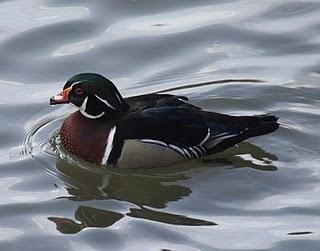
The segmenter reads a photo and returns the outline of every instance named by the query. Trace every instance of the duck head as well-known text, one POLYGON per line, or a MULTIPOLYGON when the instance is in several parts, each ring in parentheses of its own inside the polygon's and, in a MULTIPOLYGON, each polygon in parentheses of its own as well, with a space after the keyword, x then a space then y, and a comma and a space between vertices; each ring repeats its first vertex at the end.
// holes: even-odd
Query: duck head
POLYGON ((105 117, 108 118, 116 117, 124 112, 128 109, 128 105, 112 82, 103 76, 95 73, 81 73, 70 78, 63 87, 63 91, 50 99, 50 104, 52 105, 70 103, 77 107, 83 116, 90 119, 97 119, 105 117))

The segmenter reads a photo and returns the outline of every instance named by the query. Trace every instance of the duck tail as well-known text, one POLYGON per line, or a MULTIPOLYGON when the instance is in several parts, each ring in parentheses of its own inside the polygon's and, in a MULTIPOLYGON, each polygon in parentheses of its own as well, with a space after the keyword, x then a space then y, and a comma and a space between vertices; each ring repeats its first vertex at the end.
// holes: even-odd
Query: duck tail
POLYGON ((251 130, 248 130, 248 137, 252 137, 264 135, 269 133, 273 132, 278 129, 279 125, 278 121, 278 117, 269 114, 265 114, 265 115, 254 116, 257 118, 259 118, 259 122, 257 126, 252 128, 249 129, 251 130))
MULTIPOLYGON (((212 134, 208 140, 204 145, 208 149, 208 153, 210 154, 222 151, 251 137, 261 136, 272 132, 276 130, 279 126, 278 117, 268 114, 264 114, 266 115, 250 116, 230 117, 231 121, 225 123, 224 128, 217 134, 212 134)), ((211 124, 211 131, 213 132, 219 128, 214 128, 217 125, 211 124)))

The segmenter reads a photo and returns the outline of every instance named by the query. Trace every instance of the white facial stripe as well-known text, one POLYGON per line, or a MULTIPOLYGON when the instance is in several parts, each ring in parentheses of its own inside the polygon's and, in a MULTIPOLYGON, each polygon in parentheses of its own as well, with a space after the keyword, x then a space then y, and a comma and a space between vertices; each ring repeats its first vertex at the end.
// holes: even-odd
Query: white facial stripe
POLYGON ((75 82, 71 85, 73 85, 84 82, 83 80, 75 82))
POLYGON ((97 115, 91 115, 87 113, 84 111, 80 110, 81 114, 90 119, 97 119, 102 117, 103 115, 104 117, 105 112, 104 111, 101 113, 97 115))
POLYGON ((105 100, 101 98, 97 95, 95 93, 95 97, 97 98, 104 103, 109 107, 114 110, 116 110, 110 103, 105 100))
POLYGON ((110 130, 107 141, 107 145, 105 149, 105 152, 103 158, 101 162, 102 165, 106 165, 110 154, 111 152, 113 147, 113 143, 114 137, 116 131, 116 127, 114 127, 110 130))
POLYGON ((71 87, 72 90, 73 86, 75 86, 75 85, 80 83, 84 81, 78 81, 73 83, 72 83, 70 87, 71 87))
POLYGON ((80 108, 80 110, 86 111, 84 110, 86 110, 87 100, 88 102, 88 97, 86 97, 83 102, 80 108))
POLYGON ((77 84, 81 83, 83 81, 78 81, 76 82, 75 82, 70 86, 71 88, 77 84))
POLYGON ((105 113, 104 111, 101 113, 97 115, 91 115, 84 111, 80 109, 81 114, 90 119, 97 119, 102 117, 102 115, 103 117, 105 113))
POLYGON ((101 113, 97 115, 91 115, 86 112, 86 107, 88 99, 88 97, 86 97, 81 106, 80 108, 79 106, 79 109, 82 115, 83 115, 88 118, 93 119, 97 119, 102 117, 105 113, 104 111, 101 113))

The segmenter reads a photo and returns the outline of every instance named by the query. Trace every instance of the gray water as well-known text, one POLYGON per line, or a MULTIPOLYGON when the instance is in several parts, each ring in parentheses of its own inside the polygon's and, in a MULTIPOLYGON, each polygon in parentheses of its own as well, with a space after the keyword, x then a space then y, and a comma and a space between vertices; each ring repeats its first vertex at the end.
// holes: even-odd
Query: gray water
POLYGON ((2 0, 0 4, 0 210, 0 250, 173 250, 320 250, 320 195, 319 182, 320 138, 319 134, 320 76, 320 1, 261 0, 257 1, 241 0, 156 1, 128 0, 63 1, 59 0, 2 0), (281 127, 273 134, 248 140, 231 149, 202 161, 185 163, 174 167, 131 171, 110 168, 105 170, 79 162, 69 161, 67 156, 60 158, 49 142, 54 136, 66 115, 74 110, 68 106, 52 107, 48 105, 49 98, 58 92, 69 77, 79 72, 95 72, 105 75, 115 83, 124 97, 178 87, 170 93, 189 96, 191 102, 208 110, 235 115, 271 113, 280 117, 281 127), (192 88, 186 86, 205 82, 212 83, 192 88))

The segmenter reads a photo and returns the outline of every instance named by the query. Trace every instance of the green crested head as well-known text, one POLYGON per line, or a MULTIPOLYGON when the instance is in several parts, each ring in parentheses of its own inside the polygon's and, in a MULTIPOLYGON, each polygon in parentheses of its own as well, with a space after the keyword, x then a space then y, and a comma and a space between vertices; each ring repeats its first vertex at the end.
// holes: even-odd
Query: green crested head
POLYGON ((128 109, 128 105, 112 82, 103 76, 95 73, 81 73, 70 78, 63 87, 63 91, 50 99, 50 104, 54 105, 55 104, 70 103, 76 106, 82 114, 84 116, 91 119, 96 119, 104 117, 111 118, 123 113, 128 109))

